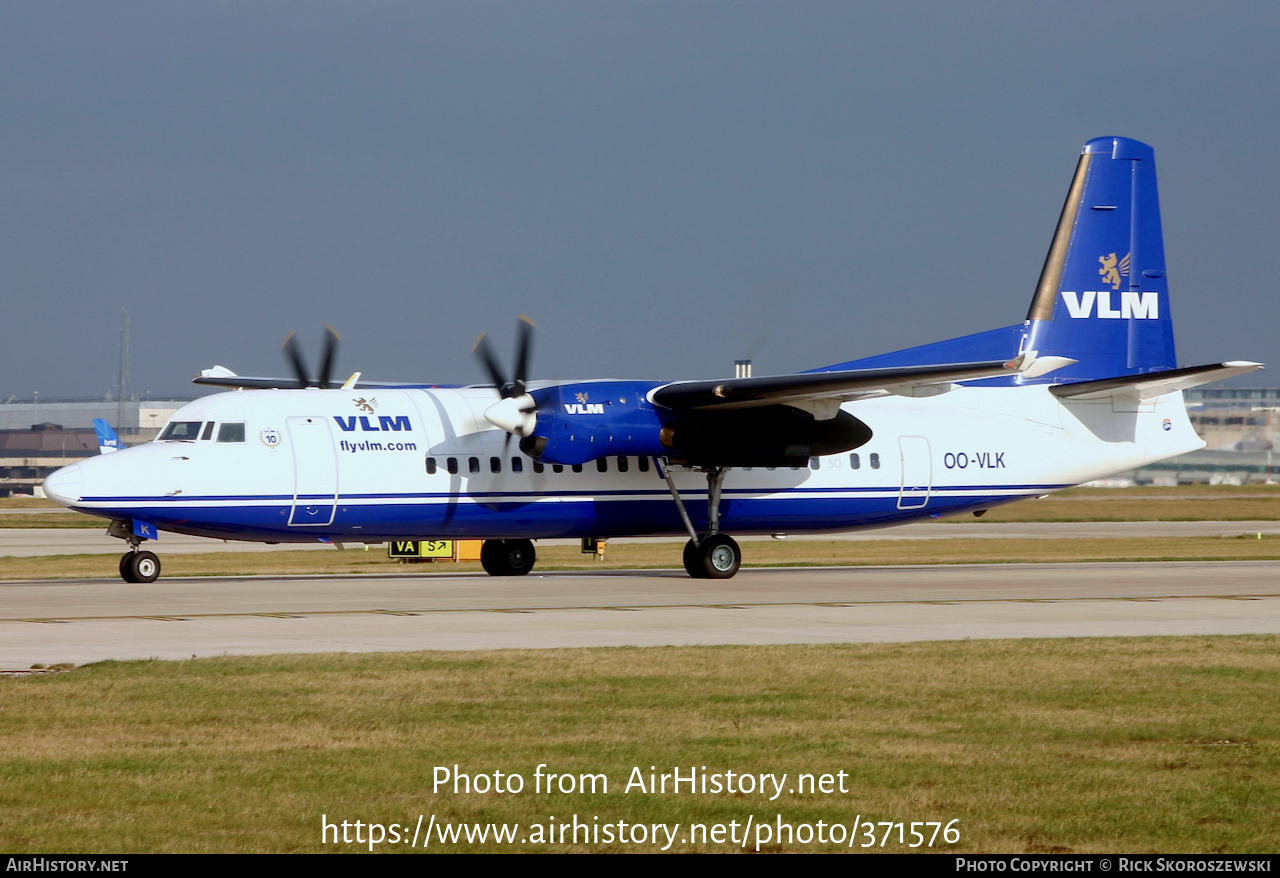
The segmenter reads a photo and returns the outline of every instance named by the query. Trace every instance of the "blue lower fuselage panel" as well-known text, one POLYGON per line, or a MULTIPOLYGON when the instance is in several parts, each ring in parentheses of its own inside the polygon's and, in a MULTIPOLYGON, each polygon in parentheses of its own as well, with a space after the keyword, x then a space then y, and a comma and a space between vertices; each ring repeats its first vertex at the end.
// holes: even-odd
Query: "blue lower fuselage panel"
MULTIPOLYGON (((645 499, 629 491, 626 499, 600 495, 512 498, 508 495, 486 502, 484 497, 446 498, 431 496, 341 498, 335 505, 328 496, 295 506, 292 498, 218 498, 207 504, 194 497, 179 502, 150 498, 115 504, 125 498, 85 498, 95 505, 75 507, 80 511, 111 518, 130 518, 151 523, 164 530, 224 539, 273 542, 370 541, 416 538, 557 538, 676 535, 686 532, 674 502, 665 491, 645 499)), ((926 497, 902 498, 897 490, 859 492, 857 497, 823 497, 821 489, 808 496, 738 497, 727 491, 721 502, 720 531, 732 534, 835 532, 886 526, 988 508, 1064 487, 1057 485, 954 489, 926 497)), ((706 496, 684 501, 695 528, 704 532, 708 519, 706 496)))

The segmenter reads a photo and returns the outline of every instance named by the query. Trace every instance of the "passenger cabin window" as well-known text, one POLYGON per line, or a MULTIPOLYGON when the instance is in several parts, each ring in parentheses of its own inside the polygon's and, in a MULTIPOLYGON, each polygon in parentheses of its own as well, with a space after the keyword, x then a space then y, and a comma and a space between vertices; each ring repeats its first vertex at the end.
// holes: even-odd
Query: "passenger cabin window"
POLYGON ((638 464, 639 471, 645 473, 649 472, 650 466, 648 457, 639 457, 637 462, 638 464))
POLYGON ((229 422, 220 424, 218 431, 217 438, 217 443, 241 443, 245 442, 245 424, 242 422, 229 422))
POLYGON ((628 464, 628 460, 626 456, 619 456, 617 459, 617 468, 619 472, 627 472, 629 467, 628 464))
POLYGON ((514 456, 511 460, 511 469, 513 473, 521 473, 523 469, 522 459, 514 456))
POLYGON ((215 422, 211 421, 206 423, 201 437, 201 441, 206 441, 212 438, 215 425, 215 422))
POLYGON ((429 475, 434 475, 437 471, 437 465, 436 460, 432 457, 426 457, 426 473, 429 475))
POLYGON ((534 461, 533 466, 534 472, 540 474, 544 472, 545 468, 545 464, 539 461, 534 461))
POLYGON ((468 462, 469 474, 478 474, 480 471, 480 465, 478 457, 469 457, 468 462))
POLYGON ((562 473, 564 470, 564 466, 559 464, 553 464, 552 468, 554 473, 562 473))
POLYGON ((576 464, 571 466, 574 473, 583 473, 583 464, 576 464))
POLYGON ((459 473, 459 468, 458 459, 451 457, 447 459, 447 469, 450 475, 455 475, 459 473))
POLYGON ((202 422, 172 422, 166 426, 159 439, 163 441, 193 441, 197 439, 201 430, 202 422))
POLYGON ((860 469, 860 456, 856 453, 851 453, 850 456, 850 465, 852 469, 860 469))
POLYGON ((873 469, 880 469, 880 457, 878 453, 870 453, 870 467, 873 469))
POLYGON ((809 468, 812 470, 819 470, 820 466, 820 461, 818 457, 811 457, 809 463, 809 468))
POLYGON ((608 462, 607 458, 599 458, 596 462, 596 467, 599 473, 606 473, 608 470, 608 462))
POLYGON ((490 457, 490 469, 491 473, 501 473, 501 459, 498 457, 490 457))

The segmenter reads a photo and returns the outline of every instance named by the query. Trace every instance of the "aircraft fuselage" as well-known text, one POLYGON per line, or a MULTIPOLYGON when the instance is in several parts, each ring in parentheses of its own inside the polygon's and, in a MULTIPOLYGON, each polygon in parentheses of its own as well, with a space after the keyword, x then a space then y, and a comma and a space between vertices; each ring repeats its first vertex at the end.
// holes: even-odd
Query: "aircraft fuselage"
MULTIPOLYGON (((375 542, 398 538, 528 538, 678 535, 686 532, 656 459, 649 456, 612 455, 577 465, 537 464, 482 416, 497 397, 489 388, 364 390, 270 390, 221 393, 190 403, 172 417, 194 438, 161 440, 65 468, 46 482, 46 491, 74 509, 114 519, 147 521, 162 530, 229 539, 290 542, 323 540, 375 542)), ((1041 494, 1202 447, 1186 417, 1179 392, 1117 413, 1114 401, 1062 402, 1041 385, 1015 388, 960 386, 941 396, 919 399, 888 396, 856 402, 857 415, 872 428, 872 438, 854 451, 810 458, 806 466, 734 466, 724 478, 720 528, 740 534, 829 532, 882 526, 981 509, 1041 494)), ((669 469, 696 528, 703 529, 708 519, 706 480, 701 473, 672 464, 669 469)))

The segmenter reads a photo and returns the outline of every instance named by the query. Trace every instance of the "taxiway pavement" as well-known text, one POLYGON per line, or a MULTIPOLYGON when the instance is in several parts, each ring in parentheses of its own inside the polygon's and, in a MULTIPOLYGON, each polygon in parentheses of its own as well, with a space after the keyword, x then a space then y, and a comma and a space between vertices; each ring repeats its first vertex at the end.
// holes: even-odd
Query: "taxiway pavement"
POLYGON ((221 577, 171 578, 148 584, 128 584, 115 580, 0 582, 0 669, 112 659, 174 659, 227 654, 751 643, 755 644, 1137 635, 1280 633, 1280 561, 973 565, 893 567, 745 569, 729 581, 692 580, 681 571, 556 572, 512 578, 436 572, 377 576, 221 577))

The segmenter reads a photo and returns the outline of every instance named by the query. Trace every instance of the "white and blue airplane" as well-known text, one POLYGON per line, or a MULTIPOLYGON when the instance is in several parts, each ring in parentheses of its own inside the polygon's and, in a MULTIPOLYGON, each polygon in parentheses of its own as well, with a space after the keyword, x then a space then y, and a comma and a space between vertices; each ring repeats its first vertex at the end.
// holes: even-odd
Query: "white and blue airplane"
POLYGON ((1012 326, 797 374, 668 382, 606 379, 554 382, 527 379, 532 324, 522 322, 514 373, 505 376, 483 337, 476 347, 493 384, 455 387, 362 384, 359 372, 337 387, 330 379, 336 335, 329 335, 319 376, 310 377, 292 336, 285 342, 295 379, 244 378, 217 366, 195 381, 238 390, 196 400, 176 412, 155 441, 63 467, 44 481, 45 495, 72 509, 110 519, 108 533, 129 542, 119 568, 125 581, 150 582, 160 574, 159 559, 141 546, 164 530, 234 541, 379 543, 395 539, 483 539, 482 566, 492 575, 524 575, 535 565, 534 539, 688 534, 683 564, 694 578, 727 578, 737 573, 742 553, 731 535, 839 532, 972 512, 1043 494, 1202 448, 1185 412, 1181 390, 1261 368, 1251 361, 1179 368, 1175 356, 1153 151, 1138 141, 1107 136, 1085 144, 1025 320, 1012 326))

